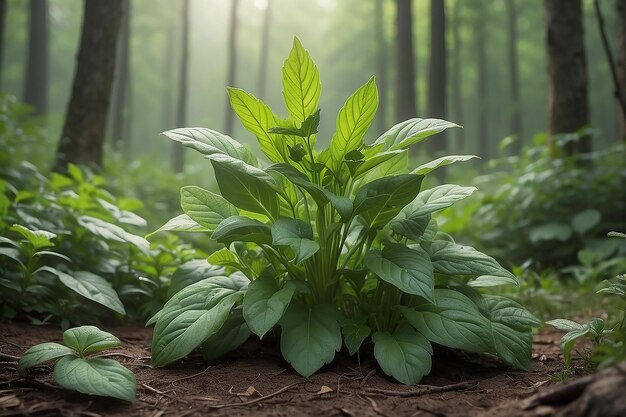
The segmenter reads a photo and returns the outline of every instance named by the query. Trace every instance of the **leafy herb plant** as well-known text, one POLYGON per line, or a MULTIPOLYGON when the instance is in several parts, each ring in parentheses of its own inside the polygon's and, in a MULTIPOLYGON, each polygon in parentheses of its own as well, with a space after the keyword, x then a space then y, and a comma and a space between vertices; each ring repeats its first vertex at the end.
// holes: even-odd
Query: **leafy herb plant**
POLYGON ((374 354, 383 371, 405 384, 415 384, 431 370, 432 343, 462 350, 495 354, 513 366, 525 369, 530 367, 531 329, 540 322, 520 305, 506 298, 482 295, 477 288, 517 283, 517 278, 490 257, 439 233, 435 213, 470 195, 475 188, 448 184, 421 191, 423 177, 441 166, 475 157, 462 155, 444 157, 410 170, 408 166, 408 147, 446 129, 460 126, 443 120, 414 118, 398 124, 367 145, 363 140, 378 107, 378 93, 373 77, 348 98, 337 117, 336 130, 327 148, 320 152, 315 148, 320 117, 321 83, 316 65, 297 39, 283 67, 283 94, 289 117, 280 119, 268 106, 244 90, 228 88, 231 105, 244 127, 255 135, 269 163, 260 162, 250 150, 225 134, 202 128, 177 129, 163 133, 168 137, 203 154, 213 165, 220 195, 191 185, 181 189, 182 214, 164 225, 160 230, 205 231, 226 247, 209 256, 209 262, 236 271, 229 276, 213 276, 197 282, 176 293, 150 322, 155 324, 152 348, 152 364, 164 367, 199 347, 208 361, 240 345, 253 333, 261 338, 279 325, 282 356, 304 377, 329 364, 343 345, 354 355, 369 338, 374 346, 374 354))
POLYGON ((93 395, 112 397, 132 402, 135 398, 136 388, 136 381, 132 372, 114 360, 89 356, 107 349, 116 348, 122 346, 118 338, 93 326, 83 326, 66 330, 63 334, 64 345, 50 342, 36 345, 27 350, 21 357, 18 363, 18 368, 20 375, 25 376, 29 368, 45 362, 58 359, 54 367, 54 377, 57 383, 67 389, 93 395))

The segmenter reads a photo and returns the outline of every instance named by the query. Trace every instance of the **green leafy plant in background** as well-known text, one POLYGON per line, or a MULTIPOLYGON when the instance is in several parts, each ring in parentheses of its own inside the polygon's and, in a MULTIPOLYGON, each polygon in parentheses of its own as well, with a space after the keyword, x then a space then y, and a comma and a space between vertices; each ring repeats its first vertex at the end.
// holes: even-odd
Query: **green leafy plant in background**
POLYGON ((110 397, 116 398, 131 402, 135 400, 136 386, 136 381, 132 372, 114 360, 92 356, 104 350, 121 347, 121 343, 118 338, 93 326, 82 326, 66 330, 63 334, 64 345, 51 342, 36 345, 28 349, 21 357, 18 363, 18 370, 21 376, 25 376, 31 367, 53 360, 57 360, 54 369, 54 380, 64 388, 86 394, 110 397))
POLYGON ((297 38, 283 68, 283 95, 289 116, 284 120, 254 96, 237 88, 229 88, 230 104, 245 128, 255 135, 270 164, 259 162, 251 151, 233 139, 213 130, 200 128, 178 129, 163 134, 205 155, 214 168, 219 194, 193 186, 181 188, 181 205, 184 213, 167 223, 161 230, 204 231, 226 247, 209 256, 209 262, 235 272, 229 276, 219 275, 196 282, 177 292, 149 322, 155 324, 152 348, 152 365, 165 366, 199 348, 207 361, 235 348, 253 333, 261 338, 279 326, 281 353, 296 371, 307 377, 332 360, 343 344, 354 355, 369 338, 373 343, 375 357, 385 373, 408 385, 416 383, 431 370, 433 343, 457 349, 495 354, 514 367, 530 368, 531 329, 541 323, 518 303, 503 297, 482 295, 478 288, 517 283, 517 279, 492 258, 472 248, 456 244, 450 236, 439 233, 435 213, 470 195, 475 188, 448 184, 421 191, 423 177, 438 167, 473 158, 465 155, 444 157, 411 170, 408 166, 408 147, 457 124, 437 119, 411 119, 398 124, 368 145, 363 140, 378 107, 378 92, 372 78, 347 99, 336 118, 336 131, 325 150, 316 151, 321 85, 317 68, 297 38))

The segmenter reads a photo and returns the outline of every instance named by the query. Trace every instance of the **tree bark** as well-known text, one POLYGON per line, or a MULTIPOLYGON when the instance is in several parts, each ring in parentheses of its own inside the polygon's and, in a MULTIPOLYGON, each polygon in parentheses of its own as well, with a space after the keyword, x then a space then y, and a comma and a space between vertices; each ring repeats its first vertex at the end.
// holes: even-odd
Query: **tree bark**
POLYGON ((112 133, 114 145, 118 151, 123 149, 128 156, 130 150, 131 138, 129 134, 130 128, 130 94, 131 90, 130 79, 131 70, 130 65, 130 57, 129 53, 131 6, 130 0, 122 0, 123 16, 119 35, 119 39, 116 75, 116 86, 113 120, 112 133))
MULTIPOLYGON (((228 47, 228 55, 227 86, 235 86, 236 82, 237 54, 236 55, 237 47, 237 31, 238 21, 237 12, 239 0, 231 0, 230 23, 230 27, 228 47)), ((233 131, 234 114, 231 108, 229 98, 226 98, 225 117, 225 128, 224 130, 227 135, 232 135, 233 131)))
MULTIPOLYGON (((454 103, 454 122, 461 124, 465 123, 464 122, 461 83, 461 60, 460 56, 461 48, 461 41, 459 29, 460 25, 461 25, 460 12, 461 1, 454 1, 453 20, 452 28, 453 44, 452 52, 453 56, 452 77, 452 86, 453 90, 452 94, 454 103)), ((463 129, 455 129, 458 140, 463 140, 463 129)))
MULTIPOLYGON (((447 79, 446 68, 447 62, 446 39, 446 27, 445 4, 444 0, 431 0, 431 12, 430 10, 431 24, 430 55, 429 72, 428 97, 428 117, 442 119, 446 119, 446 91, 447 79)), ((429 149, 433 154, 439 152, 445 151, 446 147, 445 137, 439 135, 429 141, 429 149)))
POLYGON ((417 116, 416 97, 414 59, 412 21, 412 4, 411 0, 396 0, 397 11, 396 18, 396 85, 395 116, 396 122, 400 122, 417 116))
MULTIPOLYGON (((619 88, 623 95, 626 96, 626 0, 616 0, 616 24, 617 28, 616 45, 616 65, 619 88)), ((620 137, 626 142, 626 119, 622 113, 619 113, 620 137)))
POLYGON ((174 109, 172 104, 173 100, 174 70, 174 61, 171 55, 171 51, 175 50, 176 46, 175 25, 172 23, 168 25, 167 33, 166 48, 163 55, 164 60, 163 65, 164 70, 163 77, 163 90, 161 126, 162 130, 168 130, 172 128, 174 124, 174 109))
POLYGON ((115 68, 117 38, 122 16, 122 0, 85 0, 81 39, 77 60, 76 69, 71 96, 68 106, 65 121, 56 155, 55 170, 62 171, 66 169, 67 163, 88 164, 98 168, 102 166, 102 148, 115 68))
MULTIPOLYGON (((181 46, 181 61, 179 85, 178 91, 179 93, 178 99, 177 118, 176 123, 178 128, 186 126, 187 112, 188 78, 189 54, 190 4, 190 0, 184 0, 182 4, 181 46)), ((176 142, 172 144, 173 148, 172 157, 172 170, 179 173, 184 171, 185 158, 184 147, 176 142)))
POLYGON ((511 104, 510 125, 511 133, 517 136, 513 150, 515 154, 518 154, 522 147, 522 127, 521 100, 519 88, 518 56, 517 47, 518 42, 516 8, 515 0, 506 0, 507 28, 507 49, 508 57, 510 98, 511 104))
POLYGON ((387 107, 387 45, 385 39, 384 14, 384 5, 383 0, 375 0, 374 20, 377 52, 376 64, 377 70, 377 81, 379 93, 379 103, 377 116, 378 130, 380 134, 386 131, 388 127, 386 123, 387 107))
POLYGON ((2 79, 4 71, 4 52, 5 50, 4 35, 6 23, 7 4, 7 0, 0 0, 0 87, 2 84, 2 79))
POLYGON ((47 112, 48 90, 49 85, 48 64, 49 41, 48 14, 48 0, 30 0, 29 5, 29 12, 30 18, 28 40, 28 51, 23 101, 28 104, 34 107, 34 115, 41 115, 47 112))
POLYGON ((477 72, 478 76, 477 89, 477 106, 479 134, 479 156, 484 159, 490 158, 488 130, 487 103, 487 65, 486 42, 485 24, 483 20, 485 9, 480 2, 481 10, 474 22, 474 27, 476 46, 477 72))
POLYGON ((264 12, 260 55, 259 64, 258 93, 258 97, 263 100, 265 99, 267 83, 267 73, 269 50, 270 37, 271 19, 271 0, 267 0, 267 7, 264 12))
MULTIPOLYGON (((552 156, 557 156, 559 152, 554 141, 554 136, 558 134, 575 132, 589 123, 588 95, 588 87, 582 9, 581 0, 544 0, 544 5, 546 20, 546 44, 548 63, 548 124, 549 144, 552 156)), ((565 153, 588 152, 592 149, 589 136, 583 136, 576 142, 569 141, 564 147, 565 153)))

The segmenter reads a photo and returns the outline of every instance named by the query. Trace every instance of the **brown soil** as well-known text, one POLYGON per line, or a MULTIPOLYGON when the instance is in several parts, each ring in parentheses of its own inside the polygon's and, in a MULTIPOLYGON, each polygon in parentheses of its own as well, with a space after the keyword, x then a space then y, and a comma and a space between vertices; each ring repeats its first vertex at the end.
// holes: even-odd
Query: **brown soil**
POLYGON ((523 411, 523 400, 556 384, 551 377, 562 370, 562 357, 558 344, 560 333, 544 333, 535 337, 532 372, 523 372, 503 367, 487 358, 454 354, 445 350, 436 350, 432 372, 422 381, 423 385, 442 387, 421 395, 401 396, 403 392, 424 388, 403 386, 384 375, 367 353, 360 364, 343 353, 338 354, 334 362, 308 379, 300 377, 282 359, 275 340, 251 341, 218 362, 209 366, 194 356, 167 368, 152 369, 149 364, 151 329, 132 327, 106 328, 121 339, 123 347, 112 355, 135 373, 138 383, 137 398, 133 405, 116 400, 88 396, 55 388, 51 364, 32 368, 29 380, 17 379, 16 358, 32 345, 46 341, 62 341, 59 327, 34 326, 20 323, 0 323, 0 416, 24 415, 107 416, 257 416, 390 416, 465 416, 513 417, 549 415, 555 410, 543 408, 523 411))

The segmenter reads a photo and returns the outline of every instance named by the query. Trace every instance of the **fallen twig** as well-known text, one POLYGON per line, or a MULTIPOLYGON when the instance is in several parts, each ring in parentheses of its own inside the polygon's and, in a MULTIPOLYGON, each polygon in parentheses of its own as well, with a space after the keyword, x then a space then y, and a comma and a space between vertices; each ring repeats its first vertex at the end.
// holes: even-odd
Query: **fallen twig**
POLYGON ((0 352, 0 359, 11 361, 17 361, 20 359, 18 358, 20 357, 8 354, 7 354, 0 352))
POLYGON ((364 377, 359 386, 362 388, 363 388, 372 376, 376 373, 376 369, 373 369, 364 377))
POLYGON ((398 391, 364 387, 364 391, 368 393, 382 394, 386 395, 402 397, 412 397, 444 392, 465 390, 476 387, 477 383, 469 381, 459 383, 442 386, 418 386, 418 389, 409 391, 398 391))
POLYGON ((144 383, 141 384, 141 386, 148 390, 152 392, 169 398, 173 400, 177 400, 172 396, 167 393, 174 391, 173 389, 166 392, 160 391, 144 383))
POLYGON ((272 393, 249 401, 237 403, 231 403, 216 405, 209 405, 210 408, 218 409, 231 407, 251 405, 271 398, 276 396, 296 386, 305 383, 303 382, 298 382, 286 386, 272 393))
POLYGON ((210 366, 205 369, 205 370, 192 375, 187 376, 171 381, 170 380, 170 384, 173 384, 178 382, 196 377, 203 374, 211 368, 211 366, 210 366))

